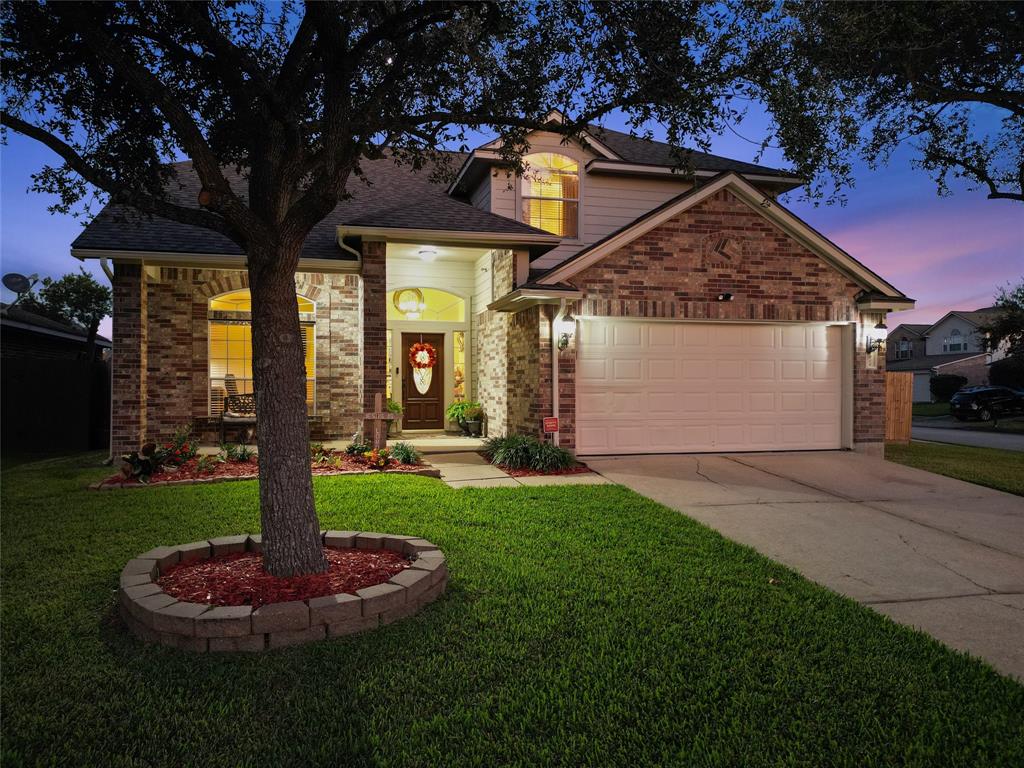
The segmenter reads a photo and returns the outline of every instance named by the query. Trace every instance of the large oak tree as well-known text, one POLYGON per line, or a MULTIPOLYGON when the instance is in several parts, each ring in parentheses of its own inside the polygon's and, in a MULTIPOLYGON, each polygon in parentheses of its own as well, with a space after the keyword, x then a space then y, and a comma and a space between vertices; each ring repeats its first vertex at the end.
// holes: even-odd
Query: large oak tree
MULTIPOLYGON (((324 568, 310 475, 303 364, 293 278, 306 234, 346 196, 360 192, 362 159, 386 156, 417 168, 442 157, 437 148, 459 146, 470 129, 502 134, 507 162, 519 168, 526 134, 554 107, 575 118, 560 128, 569 136, 614 110, 624 111, 636 127, 657 122, 666 127, 671 143, 707 147, 708 139, 740 116, 735 104, 760 97, 772 48, 758 49, 753 25, 738 6, 679 1, 662 3, 462 2, 296 3, 178 2, 6 3, 2 6, 4 127, 44 143, 60 160, 35 174, 35 188, 59 195, 58 212, 78 210, 89 195, 223 234, 245 250, 253 305, 253 371, 260 431, 260 497, 266 569, 275 576, 316 572, 324 568), (203 187, 195 206, 180 205, 166 193, 174 184, 172 160, 188 158, 203 187), (243 188, 228 184, 234 168, 242 171, 243 188)), ((774 104, 781 137, 802 171, 834 162, 799 102, 774 104)))

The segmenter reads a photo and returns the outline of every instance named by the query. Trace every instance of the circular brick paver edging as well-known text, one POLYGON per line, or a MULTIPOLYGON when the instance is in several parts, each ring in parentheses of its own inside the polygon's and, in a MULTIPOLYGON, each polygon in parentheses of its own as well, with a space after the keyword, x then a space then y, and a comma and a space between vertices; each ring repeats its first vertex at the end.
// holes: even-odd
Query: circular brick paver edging
POLYGON ((121 616, 130 630, 143 641, 199 652, 234 651, 255 651, 299 644, 366 631, 413 615, 444 592, 449 578, 444 554, 433 543, 421 538, 369 532, 324 531, 321 536, 326 547, 394 550, 414 558, 410 567, 383 583, 358 590, 355 594, 342 593, 300 601, 267 604, 253 611, 250 606, 219 606, 178 601, 161 589, 156 580, 173 565, 235 552, 262 552, 260 535, 229 536, 175 546, 157 547, 129 561, 120 574, 119 600, 121 616))

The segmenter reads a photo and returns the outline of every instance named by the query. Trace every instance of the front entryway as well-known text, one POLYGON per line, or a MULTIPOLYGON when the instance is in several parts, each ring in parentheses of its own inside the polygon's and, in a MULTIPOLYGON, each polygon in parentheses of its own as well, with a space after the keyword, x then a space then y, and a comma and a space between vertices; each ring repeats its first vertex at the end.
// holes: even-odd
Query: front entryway
POLYGON ((402 383, 403 429, 442 429, 444 425, 444 334, 402 333, 402 383), (416 344, 429 345, 435 357, 432 366, 418 369, 411 363, 410 354, 416 344))

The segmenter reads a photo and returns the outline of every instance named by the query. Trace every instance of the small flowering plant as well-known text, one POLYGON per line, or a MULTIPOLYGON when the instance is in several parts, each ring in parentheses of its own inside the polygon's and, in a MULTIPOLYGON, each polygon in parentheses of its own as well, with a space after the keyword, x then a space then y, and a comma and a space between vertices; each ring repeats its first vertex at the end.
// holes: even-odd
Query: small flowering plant
POLYGON ((181 466, 196 456, 199 442, 192 437, 192 425, 185 425, 176 430, 169 441, 163 444, 160 450, 160 460, 162 464, 175 467, 181 466))
POLYGON ((386 468, 392 461, 390 452, 386 449, 373 449, 362 454, 364 461, 370 466, 376 468, 386 468))

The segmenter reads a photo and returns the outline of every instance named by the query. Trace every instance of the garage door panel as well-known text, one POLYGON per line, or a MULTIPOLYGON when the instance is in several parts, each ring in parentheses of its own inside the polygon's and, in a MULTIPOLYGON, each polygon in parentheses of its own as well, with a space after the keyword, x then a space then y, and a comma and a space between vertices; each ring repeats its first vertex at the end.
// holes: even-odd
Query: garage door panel
POLYGON ((581 454, 702 451, 723 451, 839 448, 841 439, 841 345, 839 329, 816 325, 797 326, 739 323, 683 323, 581 320, 577 395, 577 444, 581 454))

